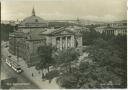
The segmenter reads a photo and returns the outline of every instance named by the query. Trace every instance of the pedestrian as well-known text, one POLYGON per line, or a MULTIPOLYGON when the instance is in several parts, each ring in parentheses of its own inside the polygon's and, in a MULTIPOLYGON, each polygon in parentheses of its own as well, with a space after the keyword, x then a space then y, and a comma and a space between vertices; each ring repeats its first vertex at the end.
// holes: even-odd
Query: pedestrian
POLYGON ((44 73, 42 73, 42 80, 44 77, 44 73))
POLYGON ((32 74, 32 78, 34 76, 33 72, 32 74))
POLYGON ((49 83, 51 83, 52 79, 49 79, 49 83))

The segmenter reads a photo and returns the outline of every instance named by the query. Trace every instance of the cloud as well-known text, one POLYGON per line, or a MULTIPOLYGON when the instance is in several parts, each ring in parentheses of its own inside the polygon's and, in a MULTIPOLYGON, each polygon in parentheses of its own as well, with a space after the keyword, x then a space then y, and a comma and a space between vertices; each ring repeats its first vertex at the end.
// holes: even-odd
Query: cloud
POLYGON ((21 20, 31 15, 31 11, 34 5, 36 11, 36 15, 41 17, 45 19, 76 19, 76 17, 87 19, 95 20, 99 21, 100 20, 107 20, 105 21, 117 20, 126 19, 126 6, 125 4, 126 0, 9 0, 4 0, 2 3, 2 9, 1 7, 2 13, 1 11, 2 17, 2 19, 10 20, 11 19, 19 19, 21 20), (10 1, 14 1, 15 2, 10 2, 10 1))
POLYGON ((65 14, 57 12, 53 12, 55 13, 42 13, 38 14, 39 16, 43 18, 44 16, 46 20, 47 19, 62 19, 60 20, 69 19, 75 19, 77 18, 73 15, 69 14, 65 14))
POLYGON ((84 19, 89 20, 102 21, 114 21, 119 20, 116 16, 110 15, 98 16, 90 16, 92 15, 88 16, 82 17, 84 19))

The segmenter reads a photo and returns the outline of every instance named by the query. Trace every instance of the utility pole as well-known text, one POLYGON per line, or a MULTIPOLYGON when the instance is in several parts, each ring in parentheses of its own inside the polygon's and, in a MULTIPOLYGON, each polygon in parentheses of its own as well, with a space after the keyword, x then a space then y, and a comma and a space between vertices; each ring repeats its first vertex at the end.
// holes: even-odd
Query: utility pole
POLYGON ((16 52, 17 50, 17 63, 19 63, 19 46, 18 42, 20 41, 17 41, 16 52))
MULTIPOLYGON (((1 22, 1 1, 0 3, 0 24, 1 22)), ((2 59, 1 61, 2 58, 0 58, 0 71, 1 73, 1 65, 2 59)), ((0 57, 1 57, 1 43, 0 45, 0 57)), ((0 42, 1 40, 1 35, 0 37, 0 42)), ((1 82, 0 84, 0 89, 1 87, 1 82)), ((1 34, 1 30, 0 28, 0 32, 1 34)), ((1 24, 0 27, 1 29, 1 24)), ((0 78, 1 80, 1 76, 0 78)))

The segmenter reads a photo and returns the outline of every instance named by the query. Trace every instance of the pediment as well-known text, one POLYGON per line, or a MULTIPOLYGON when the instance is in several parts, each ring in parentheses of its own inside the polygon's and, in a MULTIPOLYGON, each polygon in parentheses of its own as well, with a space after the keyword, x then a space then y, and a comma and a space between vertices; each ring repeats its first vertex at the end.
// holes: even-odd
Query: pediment
POLYGON ((51 33, 54 35, 70 35, 75 34, 71 31, 67 30, 60 30, 62 31, 58 31, 51 33))
POLYGON ((72 34, 72 33, 67 31, 64 31, 60 32, 60 34, 72 34))

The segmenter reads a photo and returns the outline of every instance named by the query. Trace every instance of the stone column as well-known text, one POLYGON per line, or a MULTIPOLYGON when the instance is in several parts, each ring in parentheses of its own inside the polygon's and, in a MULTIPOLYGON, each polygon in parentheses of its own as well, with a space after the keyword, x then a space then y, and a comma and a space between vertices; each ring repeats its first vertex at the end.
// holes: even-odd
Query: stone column
POLYGON ((79 36, 77 42, 78 40, 78 47, 81 47, 83 45, 82 42, 82 36, 79 36))
MULTIPOLYGON (((57 46, 57 37, 55 37, 54 40, 55 46, 57 46)), ((54 46, 53 42, 52 41, 52 46, 54 46)))
POLYGON ((63 46, 62 41, 62 37, 60 37, 60 50, 62 50, 62 44, 63 46))
POLYGON ((71 40, 71 47, 74 47, 75 44, 74 39, 74 35, 72 35, 71 38, 70 42, 71 40))
MULTIPOLYGON (((57 45, 56 40, 57 37, 51 37, 51 41, 48 43, 51 44, 52 46, 56 46, 57 45)), ((50 39, 49 38, 49 40, 50 40, 50 39)))
POLYGON ((65 40, 66 44, 66 50, 68 46, 67 45, 67 36, 65 37, 66 41, 65 40))

